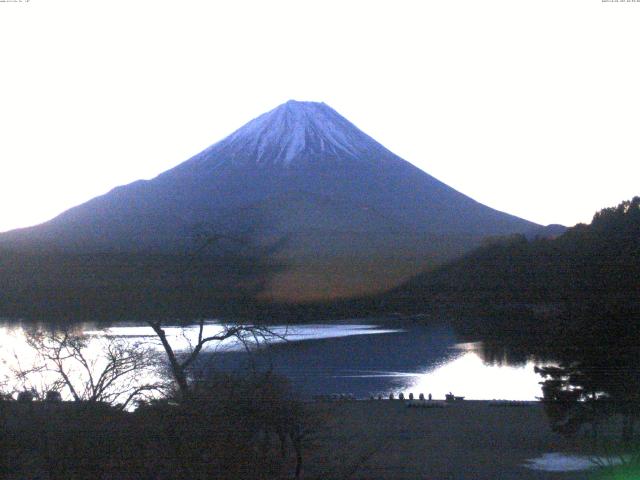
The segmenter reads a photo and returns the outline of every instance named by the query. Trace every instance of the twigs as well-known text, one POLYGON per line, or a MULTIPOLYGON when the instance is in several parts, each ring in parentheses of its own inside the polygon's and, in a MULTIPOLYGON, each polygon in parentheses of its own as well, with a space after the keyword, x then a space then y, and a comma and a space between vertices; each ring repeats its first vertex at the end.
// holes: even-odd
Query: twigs
POLYGON ((69 331, 55 332, 36 330, 26 334, 26 342, 35 352, 34 365, 26 369, 18 362, 15 372, 16 377, 25 386, 35 378, 46 379, 42 385, 47 389, 38 393, 38 397, 44 397, 45 391, 59 391, 75 401, 104 402, 126 409, 133 402, 147 396, 152 392, 160 393, 166 389, 166 385, 158 373, 160 363, 156 352, 151 348, 138 342, 130 343, 123 339, 105 336, 99 337, 89 337, 80 333, 73 333, 69 331))

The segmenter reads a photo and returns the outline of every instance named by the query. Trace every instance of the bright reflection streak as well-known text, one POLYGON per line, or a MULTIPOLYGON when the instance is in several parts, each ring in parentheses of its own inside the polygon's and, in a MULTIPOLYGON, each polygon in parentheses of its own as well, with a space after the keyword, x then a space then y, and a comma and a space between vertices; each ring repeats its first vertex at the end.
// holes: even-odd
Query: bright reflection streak
POLYGON ((463 396, 467 399, 533 400, 543 395, 539 384, 540 378, 534 371, 534 363, 530 362, 522 367, 486 365, 477 353, 469 351, 451 361, 415 378, 413 382, 405 388, 406 394, 410 391, 416 392, 433 393, 434 397, 443 398, 445 394, 451 391, 458 396, 463 396))
MULTIPOLYGON (((280 343, 284 341, 298 341, 316 339, 336 338, 357 335, 363 335, 393 333, 402 331, 397 329, 382 329, 372 325, 360 324, 341 325, 325 324, 312 324, 308 325, 284 326, 268 326, 269 331, 273 333, 272 337, 267 337, 269 343, 280 343)), ((134 340, 150 340, 160 348, 162 347, 150 326, 123 326, 108 328, 104 330, 88 330, 83 333, 87 335, 106 335, 127 338, 134 340)), ((198 326, 181 327, 177 326, 168 326, 164 329, 172 345, 179 351, 185 351, 197 342, 198 332, 198 326)), ((232 337, 222 342, 218 342, 208 347, 218 350, 243 350, 245 346, 232 337)), ((224 326, 213 322, 204 325, 203 333, 205 337, 219 334, 223 332, 224 326)))
MULTIPOLYGON (((566 454, 554 452, 555 453, 546 453, 539 457, 528 460, 523 466, 527 469, 551 472, 564 472, 581 471, 595 469, 600 466, 598 460, 607 462, 607 459, 601 459, 596 456, 592 457, 583 455, 566 454)), ((612 458, 608 461, 612 466, 621 464, 629 460, 623 456, 623 458, 612 458)), ((634 476, 633 478, 639 478, 634 476)))
POLYGON ((470 400, 489 400, 493 399, 508 400, 534 400, 542 395, 539 375, 534 372, 535 363, 529 362, 523 366, 491 365, 484 362, 478 354, 473 351, 473 343, 456 345, 455 349, 461 351, 459 355, 445 359, 442 363, 422 373, 380 371, 351 376, 360 378, 371 377, 389 377, 398 378, 400 386, 382 393, 386 396, 390 393, 397 395, 402 392, 406 397, 412 392, 417 399, 421 392, 427 397, 430 392, 434 399, 444 399, 445 394, 451 392, 457 396, 462 396, 470 400))

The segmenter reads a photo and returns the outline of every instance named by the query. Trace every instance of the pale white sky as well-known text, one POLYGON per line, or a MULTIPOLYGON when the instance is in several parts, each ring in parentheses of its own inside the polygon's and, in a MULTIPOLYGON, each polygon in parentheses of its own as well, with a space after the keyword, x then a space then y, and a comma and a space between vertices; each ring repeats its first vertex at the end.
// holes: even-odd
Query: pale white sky
POLYGON ((256 116, 289 99, 324 101, 398 155, 480 202, 542 224, 588 222, 595 211, 640 193, 640 2, 617 3, 594 0, 546 0, 296 1, 25 0, 21 3, 0 2, 0 231, 41 222, 120 184, 157 175, 217 141, 256 116))

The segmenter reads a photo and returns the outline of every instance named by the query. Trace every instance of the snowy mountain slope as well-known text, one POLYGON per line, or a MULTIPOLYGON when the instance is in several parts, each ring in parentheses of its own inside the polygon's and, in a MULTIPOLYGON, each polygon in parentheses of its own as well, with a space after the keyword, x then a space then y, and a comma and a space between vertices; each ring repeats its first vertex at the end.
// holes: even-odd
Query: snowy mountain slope
POLYGON ((321 159, 332 158, 356 163, 391 154, 384 147, 362 132, 332 109, 323 103, 288 101, 288 102, 256 118, 218 143, 210 147, 184 164, 184 168, 192 168, 197 165, 208 168, 229 165, 245 165, 250 164, 260 167, 278 166, 294 168, 310 164, 321 159))

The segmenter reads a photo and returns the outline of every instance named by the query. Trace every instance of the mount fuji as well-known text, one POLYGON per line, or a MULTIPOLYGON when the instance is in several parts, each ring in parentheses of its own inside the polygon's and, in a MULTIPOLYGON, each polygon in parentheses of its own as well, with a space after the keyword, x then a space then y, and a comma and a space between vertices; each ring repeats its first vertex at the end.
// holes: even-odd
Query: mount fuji
POLYGON ((536 231, 538 225, 481 204, 451 188, 386 149, 324 103, 290 101, 257 118, 185 162, 151 180, 142 180, 120 187, 65 212, 44 224, 0 234, 0 246, 7 248, 52 249, 79 252, 186 252, 193 247, 194 234, 201 231, 235 234, 250 231, 260 241, 286 240, 278 256, 288 267, 272 279, 268 294, 272 298, 286 300, 314 300, 368 294, 387 289, 435 264, 464 253, 488 236, 536 231))

